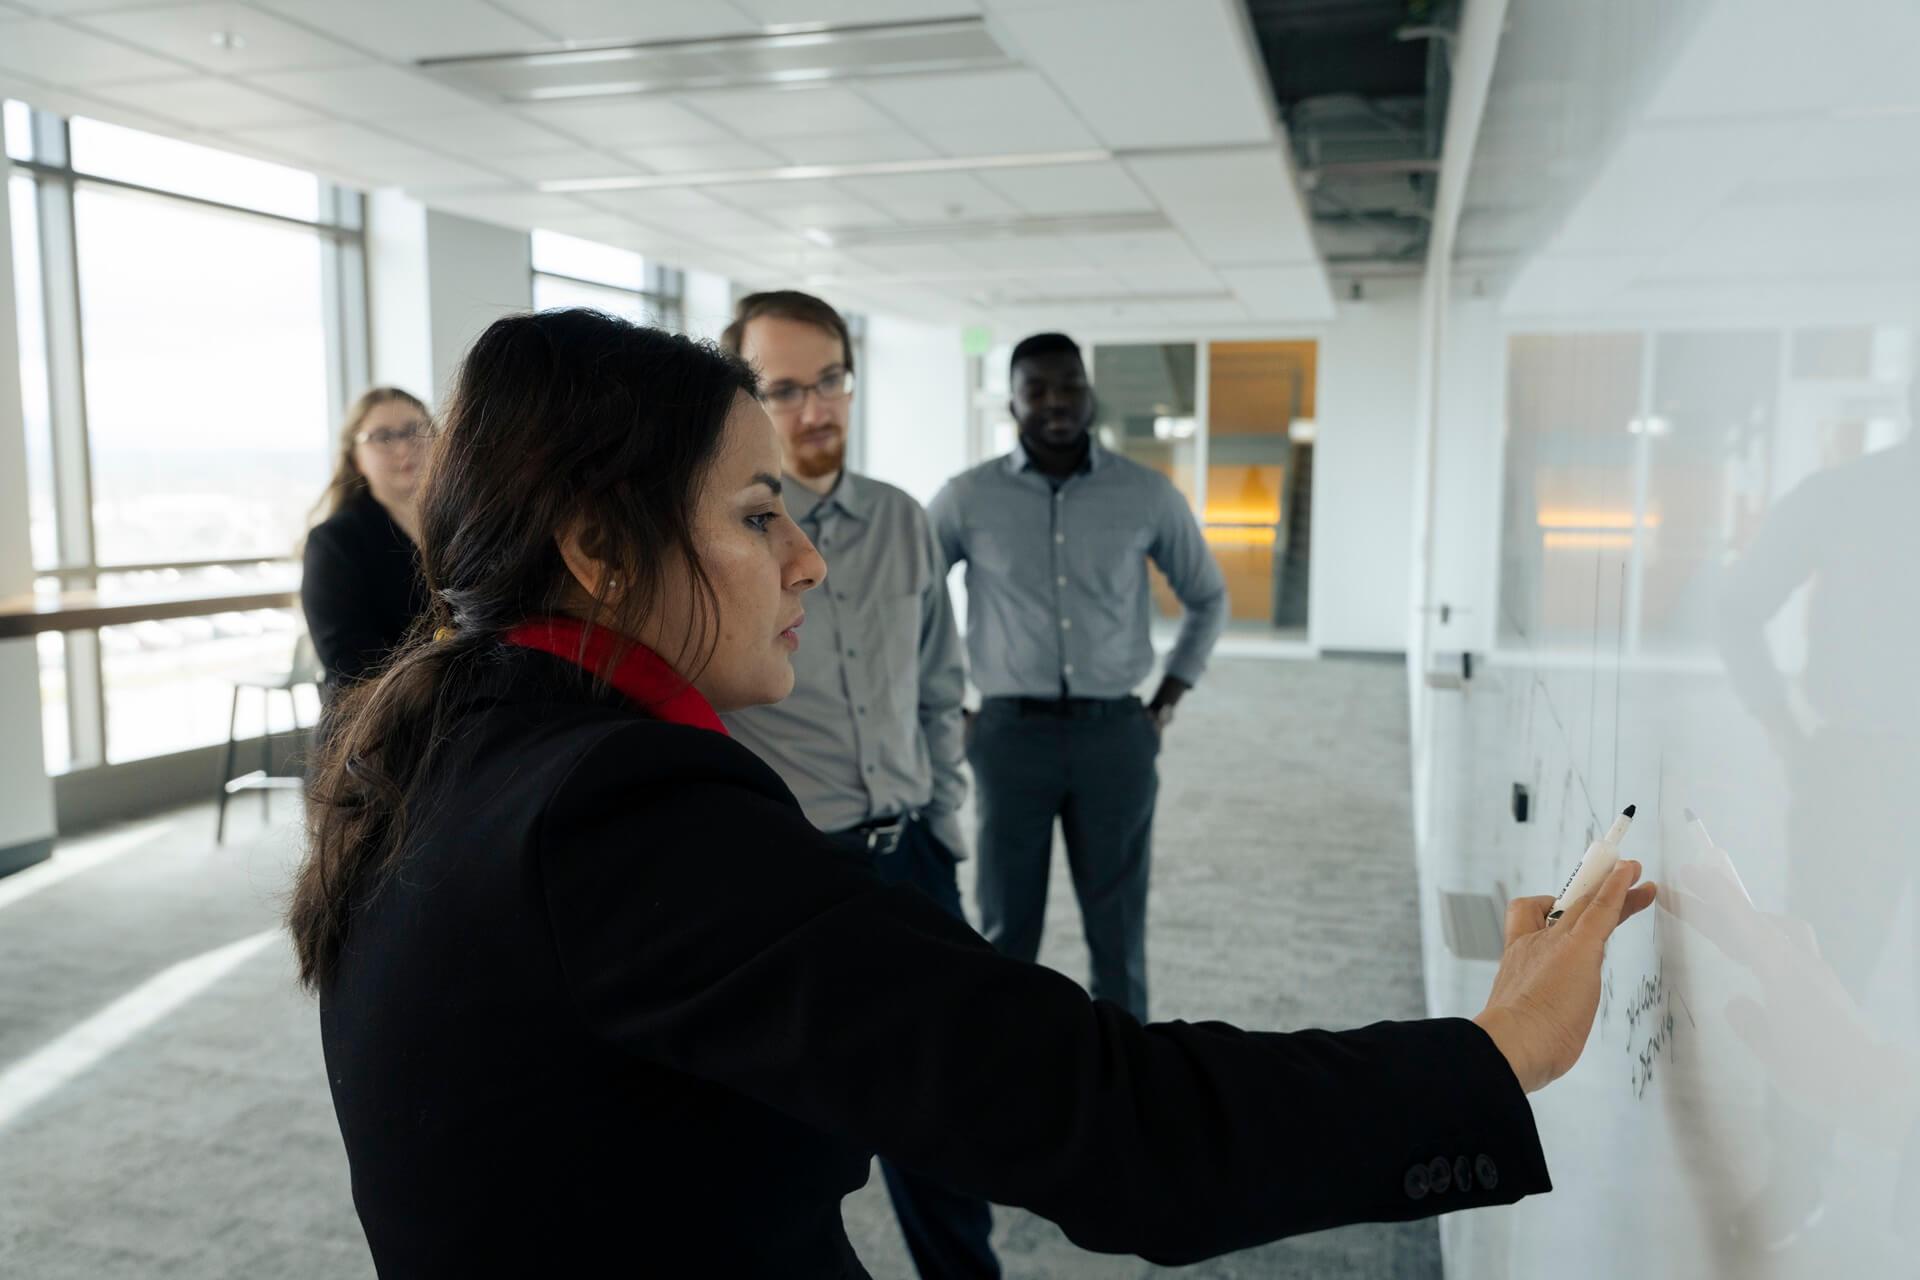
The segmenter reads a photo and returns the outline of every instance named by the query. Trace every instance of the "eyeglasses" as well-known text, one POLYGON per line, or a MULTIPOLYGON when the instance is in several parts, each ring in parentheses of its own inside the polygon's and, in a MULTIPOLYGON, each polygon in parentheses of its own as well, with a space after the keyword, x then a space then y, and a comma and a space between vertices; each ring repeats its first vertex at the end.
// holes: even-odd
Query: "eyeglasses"
POLYGON ((426 442, 430 432, 429 425, 423 421, 403 427, 366 430, 357 433, 354 438, 356 443, 383 449, 417 446, 426 442))
POLYGON ((822 402, 837 402, 850 396, 854 389, 854 374, 848 370, 840 369, 828 372, 812 384, 779 383, 763 391, 760 397, 762 404, 771 412, 790 414, 800 411, 809 392, 814 393, 822 402))

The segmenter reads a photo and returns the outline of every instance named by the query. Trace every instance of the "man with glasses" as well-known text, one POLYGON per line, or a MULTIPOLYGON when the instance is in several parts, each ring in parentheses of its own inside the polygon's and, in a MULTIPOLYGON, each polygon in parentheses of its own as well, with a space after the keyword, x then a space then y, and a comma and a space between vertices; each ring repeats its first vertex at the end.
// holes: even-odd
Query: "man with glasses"
POLYGON ((966 562, 970 618, 967 643, 973 678, 984 699, 969 733, 968 754, 979 789, 978 894, 984 936, 1006 953, 1032 962, 1041 944, 1056 819, 1060 822, 1090 958, 1092 992, 1147 1020, 1146 916, 1159 741, 1180 698, 1199 678, 1226 621, 1227 600, 1223 578, 1188 504, 1165 475, 1103 449, 1090 433, 1096 406, 1078 346, 1062 334, 1039 334, 1022 341, 1011 354, 1011 405, 1020 438, 1012 452, 953 478, 932 502, 930 516, 948 563, 966 562), (1159 566, 1186 613, 1157 691, 1145 706, 1132 693, 1154 668, 1148 560, 1159 566))
MULTIPOLYGON (((884 881, 915 886, 964 922, 955 868, 963 847, 957 812, 965 793, 962 658, 941 560, 924 509, 906 492, 845 469, 854 370, 849 328, 830 304, 803 292, 776 290, 741 299, 721 344, 754 364, 762 379, 762 399, 783 443, 787 510, 827 559, 830 574, 809 596, 802 644, 793 657, 795 689, 783 702, 723 716, 729 730, 782 776, 813 823, 873 866, 884 881)), ((923 1277, 998 1277, 988 1205, 882 1161, 882 1171, 912 1257, 923 1277)))

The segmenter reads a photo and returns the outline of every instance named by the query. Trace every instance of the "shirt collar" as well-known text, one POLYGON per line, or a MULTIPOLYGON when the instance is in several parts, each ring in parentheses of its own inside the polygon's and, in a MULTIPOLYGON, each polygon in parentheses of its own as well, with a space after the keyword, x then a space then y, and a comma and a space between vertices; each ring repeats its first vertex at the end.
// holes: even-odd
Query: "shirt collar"
POLYGON ((843 513, 856 519, 867 519, 868 503, 864 487, 850 470, 843 468, 835 486, 824 495, 816 494, 788 472, 784 491, 789 498, 789 515, 797 522, 814 519, 823 514, 826 507, 835 506, 843 513))
POLYGON ((708 700, 652 650, 633 640, 615 662, 613 654, 623 638, 606 627, 589 628, 581 620, 551 615, 530 620, 505 633, 506 643, 546 653, 576 665, 605 681, 658 720, 728 733, 708 700))
MULTIPOLYGON (((1089 430, 1089 445, 1087 457, 1081 468, 1073 474, 1087 474, 1099 470, 1104 461, 1106 452, 1099 439, 1097 430, 1089 430)), ((1007 456, 1007 468, 1010 473, 1017 475, 1034 468, 1031 459, 1020 440, 1016 437, 1012 450, 1007 456)))

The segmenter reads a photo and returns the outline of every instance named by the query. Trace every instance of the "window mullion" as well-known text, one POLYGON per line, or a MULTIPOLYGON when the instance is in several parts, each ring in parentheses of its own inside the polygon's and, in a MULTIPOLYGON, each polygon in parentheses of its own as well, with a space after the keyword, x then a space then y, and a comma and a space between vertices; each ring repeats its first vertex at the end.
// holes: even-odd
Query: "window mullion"
MULTIPOLYGON (((42 173, 35 183, 54 473, 57 544, 60 563, 85 570, 80 579, 62 584, 77 587, 94 587, 95 543, 92 516, 92 477, 87 432, 73 184, 70 176, 42 173)), ((65 644, 71 765, 82 769, 105 761, 105 722, 97 632, 70 633, 65 644)), ((48 113, 34 111, 35 155, 65 168, 67 151, 64 121, 48 113)))

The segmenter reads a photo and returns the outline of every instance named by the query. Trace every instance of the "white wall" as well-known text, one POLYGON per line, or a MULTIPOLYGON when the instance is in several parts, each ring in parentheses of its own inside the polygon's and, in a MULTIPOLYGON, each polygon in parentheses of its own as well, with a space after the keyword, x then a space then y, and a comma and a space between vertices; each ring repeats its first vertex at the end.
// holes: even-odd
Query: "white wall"
POLYGON ((857 394, 865 399, 866 436, 862 456, 865 473, 899 486, 924 503, 930 501, 947 479, 968 466, 968 389, 960 329, 872 315, 867 330, 864 365, 857 371, 857 394))
MULTIPOLYGON (((0 641, 0 723, 9 727, 0 736, 0 864, 51 838, 55 830, 52 790, 45 773, 36 651, 32 640, 0 641)), ((0 599, 31 591, 33 583, 26 458, 12 274, 10 218, 6 200, 0 198, 0 599)))
POLYGON ((683 287, 682 304, 685 333, 702 339, 717 340, 732 318, 733 300, 731 283, 726 277, 694 269, 683 271, 683 287))
POLYGON ((431 210, 427 216, 427 236, 434 403, 443 400, 467 348, 491 322, 504 314, 529 310, 532 305, 529 233, 431 210))
POLYGON ((1493 647, 1498 609, 1498 574, 1502 508, 1501 484, 1504 437, 1504 333, 1493 298, 1456 298, 1445 311, 1442 356, 1438 370, 1434 468, 1432 601, 1453 607, 1448 621, 1432 618, 1431 645, 1435 650, 1486 652, 1493 647))
POLYGON ((398 386, 437 403, 444 399, 467 347, 492 320, 508 313, 532 308, 529 234, 432 210, 396 191, 378 191, 370 198, 368 212, 368 260, 371 372, 374 383, 398 386))
POLYGON ((1410 633, 1408 546, 1412 537, 1413 470, 1417 384, 1419 300, 1417 288, 1374 284, 1364 302, 1343 301, 1321 341, 1313 486, 1309 639, 1317 648, 1393 652, 1407 649, 1410 633))
POLYGON ((397 386, 424 398, 432 397, 433 367, 428 298, 429 291, 426 207, 396 189, 385 189, 372 192, 367 201, 367 275, 371 382, 376 385, 397 386))

